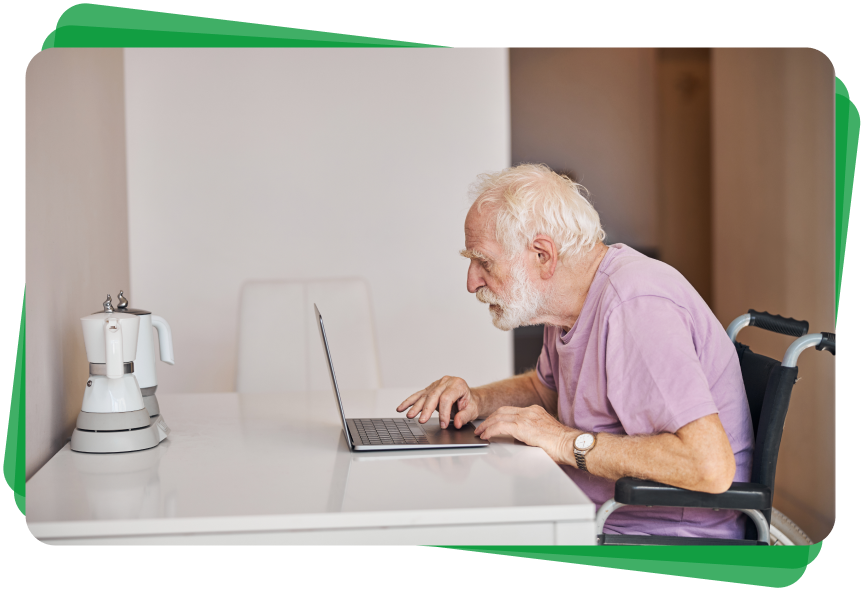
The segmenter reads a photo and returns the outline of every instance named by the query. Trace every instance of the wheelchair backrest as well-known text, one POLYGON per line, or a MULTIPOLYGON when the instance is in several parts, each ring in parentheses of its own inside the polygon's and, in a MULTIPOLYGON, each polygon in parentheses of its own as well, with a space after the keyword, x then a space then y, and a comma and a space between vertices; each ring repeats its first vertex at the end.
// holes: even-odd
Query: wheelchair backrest
POLYGON ((748 346, 735 342, 740 364, 755 434, 755 444, 751 482, 763 484, 771 490, 773 495, 775 476, 781 438, 794 384, 798 373, 797 367, 793 368, 782 367, 780 361, 752 352, 748 346))

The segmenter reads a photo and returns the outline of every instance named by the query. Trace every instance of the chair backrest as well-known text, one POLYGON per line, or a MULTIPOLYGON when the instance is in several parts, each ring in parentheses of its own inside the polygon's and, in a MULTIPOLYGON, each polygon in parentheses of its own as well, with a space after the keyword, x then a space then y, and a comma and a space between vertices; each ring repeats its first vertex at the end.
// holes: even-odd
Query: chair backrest
POLYGON ((236 388, 238 392, 249 393, 314 390, 328 390, 330 386, 329 371, 322 349, 313 311, 313 303, 318 305, 326 324, 328 339, 341 389, 376 389, 381 387, 378 358, 369 292, 364 279, 344 279, 301 281, 251 281, 242 286, 240 302, 236 388))
MULTIPOLYGON (((740 363, 755 433, 755 444, 751 482, 759 483, 768 487, 773 494, 779 449, 786 416, 791 398, 791 393, 798 374, 797 367, 791 368, 783 367, 779 361, 752 352, 748 346, 735 342, 740 363)), ((770 521, 770 509, 765 517, 770 521)))

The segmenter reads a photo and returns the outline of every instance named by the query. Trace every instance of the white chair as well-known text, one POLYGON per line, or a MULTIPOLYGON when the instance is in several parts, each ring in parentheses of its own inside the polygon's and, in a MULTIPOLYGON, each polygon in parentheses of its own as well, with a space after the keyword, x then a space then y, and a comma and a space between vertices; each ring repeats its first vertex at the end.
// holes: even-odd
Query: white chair
POLYGON ((378 389, 381 385, 370 298, 365 280, 355 278, 305 281, 250 281, 241 288, 238 338, 237 391, 243 393, 256 393, 331 389, 329 374, 314 316, 313 303, 317 304, 325 321, 328 340, 341 389, 378 389))

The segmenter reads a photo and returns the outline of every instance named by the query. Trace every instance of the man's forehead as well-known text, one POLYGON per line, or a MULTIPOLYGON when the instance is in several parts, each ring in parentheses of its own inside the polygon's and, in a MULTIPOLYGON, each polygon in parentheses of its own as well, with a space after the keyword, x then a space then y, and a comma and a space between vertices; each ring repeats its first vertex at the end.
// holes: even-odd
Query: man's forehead
POLYGON ((495 261, 501 256, 501 249, 495 236, 493 224, 487 211, 493 208, 484 208, 481 212, 477 212, 476 207, 473 206, 466 217, 465 226, 465 248, 462 252, 463 256, 484 261, 495 261))
POLYGON ((492 207, 487 207, 480 210, 475 202, 469 211, 466 217, 464 226, 466 241, 495 241, 494 225, 492 219, 492 207))

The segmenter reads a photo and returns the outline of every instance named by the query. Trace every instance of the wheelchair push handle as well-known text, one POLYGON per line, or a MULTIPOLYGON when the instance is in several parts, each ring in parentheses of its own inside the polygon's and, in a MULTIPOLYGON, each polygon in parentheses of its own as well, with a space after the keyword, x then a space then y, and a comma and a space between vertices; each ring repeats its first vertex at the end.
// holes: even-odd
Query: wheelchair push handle
POLYGON ((782 366, 791 368, 797 366, 797 359, 804 350, 810 347, 815 347, 818 351, 826 350, 835 356, 835 333, 823 332, 805 335, 795 340, 786 351, 782 362, 782 366))
POLYGON ((792 318, 788 318, 766 312, 760 312, 750 309, 748 312, 750 316, 750 325, 774 332, 795 337, 800 337, 806 334, 809 330, 809 323, 806 321, 800 321, 792 318))
POLYGON ((819 344, 815 345, 815 349, 819 351, 826 350, 835 356, 835 334, 828 332, 821 332, 822 339, 819 344))

